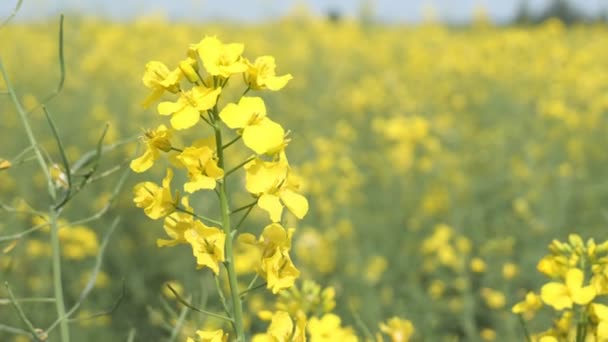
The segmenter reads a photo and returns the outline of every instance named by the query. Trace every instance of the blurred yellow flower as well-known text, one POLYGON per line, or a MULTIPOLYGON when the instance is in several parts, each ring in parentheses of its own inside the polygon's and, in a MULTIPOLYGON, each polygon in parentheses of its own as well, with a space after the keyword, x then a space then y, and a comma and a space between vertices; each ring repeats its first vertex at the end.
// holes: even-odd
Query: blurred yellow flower
POLYGON ((213 331, 209 331, 199 330, 196 332, 198 336, 198 340, 194 340, 193 338, 189 337, 188 336, 187 342, 227 342, 228 340, 228 334, 224 333, 222 329, 221 329, 213 331))
POLYGON ((384 333, 390 336, 392 342, 409 342, 415 331, 414 326, 411 321, 397 317, 393 317, 385 323, 380 323, 380 330, 384 333))

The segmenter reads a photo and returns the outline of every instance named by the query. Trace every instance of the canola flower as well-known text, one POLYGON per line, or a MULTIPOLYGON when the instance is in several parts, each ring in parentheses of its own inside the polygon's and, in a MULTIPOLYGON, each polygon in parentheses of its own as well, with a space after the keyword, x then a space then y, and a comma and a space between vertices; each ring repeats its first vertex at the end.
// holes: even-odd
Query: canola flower
POLYGON ((549 246, 550 254, 542 258, 537 267, 540 272, 553 279, 542 286, 539 294, 529 291, 524 300, 513 306, 512 312, 521 316, 530 321, 542 307, 546 306, 551 308, 558 317, 552 327, 543 332, 535 334, 530 338, 536 341, 601 341, 608 340, 608 332, 606 324, 606 315, 608 307, 599 301, 608 293, 606 285, 608 280, 606 276, 606 258, 608 254, 608 241, 600 244, 591 239, 586 242, 577 234, 570 234, 566 243, 554 239, 549 246))
MULTIPOLYGON (((290 249, 294 228, 285 229, 281 226, 283 205, 287 206, 299 219, 303 218, 308 210, 308 203, 305 197, 295 192, 298 188, 286 157, 287 140, 284 128, 269 118, 263 99, 259 97, 241 96, 237 103, 229 102, 222 106, 219 100, 232 76, 243 74, 245 93, 257 90, 280 90, 291 79, 290 75, 276 77, 274 59, 269 56, 260 57, 252 64, 243 57, 244 45, 237 43, 224 44, 217 37, 206 37, 197 44, 190 45, 186 58, 172 72, 161 62, 149 62, 146 67, 142 83, 153 91, 145 102, 146 106, 168 94, 177 99, 160 102, 157 107, 158 115, 170 115, 171 130, 163 125, 146 132, 143 138, 146 149, 143 155, 132 161, 131 168, 136 172, 146 172, 165 153, 177 168, 186 169, 188 180, 183 186, 186 193, 215 190, 220 208, 221 221, 215 221, 195 213, 187 196, 181 197, 179 189, 172 192, 173 169, 169 167, 160 186, 152 182, 141 182, 134 187, 134 202, 152 220, 164 219, 164 230, 171 239, 159 239, 157 244, 161 247, 183 244, 191 246, 198 268, 211 270, 219 282, 221 272, 227 273, 231 304, 229 322, 232 330, 226 334, 222 330, 197 332, 201 341, 224 341, 228 335, 238 341, 245 341, 244 318, 234 262, 235 258, 233 242, 237 239, 256 245, 260 252, 256 270, 273 294, 293 286, 300 273, 291 260, 290 249), (231 210, 227 190, 228 176, 239 169, 246 170, 246 188, 258 200, 247 207, 256 205, 269 212, 272 223, 264 228, 259 240, 252 234, 239 234, 231 223, 231 210), (240 139, 252 151, 253 157, 228 171, 226 167, 226 154, 230 145, 240 139), (188 146, 173 146, 172 138, 185 130, 197 131, 200 138, 188 146), (224 136, 231 133, 235 136, 231 144, 226 144, 224 136), (217 224, 220 228, 208 225, 204 222, 217 224)), ((281 336, 282 341, 286 339, 286 317, 278 316, 273 320, 268 336, 281 336)), ((300 337, 304 340, 303 327, 300 323, 300 337)))

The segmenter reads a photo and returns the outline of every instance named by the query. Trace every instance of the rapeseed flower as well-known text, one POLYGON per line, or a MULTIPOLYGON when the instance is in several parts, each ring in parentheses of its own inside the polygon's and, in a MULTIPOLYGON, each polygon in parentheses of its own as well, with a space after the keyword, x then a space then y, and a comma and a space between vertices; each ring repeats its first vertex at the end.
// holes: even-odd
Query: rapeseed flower
POLYGON ((225 261, 225 255, 224 251, 226 236, 222 230, 214 227, 209 227, 199 221, 194 221, 192 228, 185 231, 184 236, 185 240, 192 246, 193 253, 197 260, 198 268, 208 267, 213 271, 216 276, 219 275, 219 263, 225 261))
POLYGON ((167 101, 159 103, 157 109, 160 115, 172 115, 170 121, 173 128, 177 130, 183 130, 193 127, 200 119, 201 114, 215 106, 218 97, 221 92, 221 88, 209 88, 202 85, 194 87, 190 90, 181 92, 179 94, 178 100, 174 102, 167 101))
POLYGON ((238 104, 230 103, 226 105, 219 115, 221 119, 229 128, 236 129, 242 129, 242 136, 244 144, 258 154, 264 154, 279 151, 284 144, 284 140, 285 132, 282 126, 276 123, 267 117, 266 107, 261 97, 248 97, 244 96, 239 100, 238 104))
POLYGON ((216 186, 216 181, 224 176, 224 171, 218 167, 214 151, 206 141, 201 141, 193 146, 187 147, 175 157, 183 166, 187 168, 189 181, 184 184, 184 191, 191 193, 203 189, 214 189, 216 186))
POLYGON ((276 65, 274 57, 270 56, 262 56, 257 58, 253 63, 247 61, 248 69, 245 75, 245 80, 249 87, 254 90, 262 90, 267 89, 273 91, 277 91, 281 89, 293 78, 291 74, 287 74, 282 76, 276 76, 276 65))
POLYGON ((143 76, 142 80, 145 86, 152 89, 152 93, 146 98, 143 104, 144 107, 148 107, 152 103, 160 98, 165 91, 176 93, 180 91, 179 83, 183 77, 183 75, 179 69, 169 70, 167 66, 161 62, 157 61, 151 61, 146 64, 144 76, 143 76))
POLYGON ((241 56, 245 45, 238 43, 223 44, 217 37, 206 37, 202 40, 190 48, 196 50, 201 60, 206 71, 211 75, 227 78, 234 74, 243 73, 249 68, 241 56))
POLYGON ((167 173, 160 186, 152 182, 146 182, 138 183, 134 188, 134 202, 138 208, 143 208, 146 215, 152 219, 155 220, 168 215, 175 211, 178 201, 178 195, 174 196, 171 194, 170 183, 173 177, 173 172, 171 169, 167 169, 167 173))
POLYGON ((544 303, 551 306, 557 310, 569 309, 572 308, 573 304, 586 305, 590 303, 596 296, 596 289, 591 285, 583 286, 584 279, 584 275, 583 271, 577 268, 572 268, 567 271, 565 278, 565 283, 553 282, 546 284, 541 288, 541 298, 544 303))
POLYGON ((222 329, 218 329, 220 330, 211 331, 199 330, 196 332, 198 336, 198 340, 194 340, 193 338, 188 337, 187 342, 227 342, 228 340, 228 334, 224 333, 222 329))
POLYGON ((160 157, 160 151, 167 152, 171 151, 172 148, 170 140, 172 133, 173 132, 164 125, 160 125, 158 128, 146 131, 142 137, 146 145, 146 149, 143 155, 131 161, 130 166, 132 170, 139 173, 144 172, 153 166, 154 162, 160 157))

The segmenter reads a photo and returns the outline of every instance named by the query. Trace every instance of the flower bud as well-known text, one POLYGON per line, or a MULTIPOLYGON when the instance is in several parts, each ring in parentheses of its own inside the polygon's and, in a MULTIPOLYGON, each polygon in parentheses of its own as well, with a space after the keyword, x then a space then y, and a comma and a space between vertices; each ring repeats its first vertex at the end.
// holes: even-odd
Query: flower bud
POLYGON ((181 71, 191 83, 195 83, 199 81, 199 77, 195 69, 197 65, 196 60, 195 60, 191 58, 187 58, 187 59, 180 62, 179 64, 179 68, 181 71))

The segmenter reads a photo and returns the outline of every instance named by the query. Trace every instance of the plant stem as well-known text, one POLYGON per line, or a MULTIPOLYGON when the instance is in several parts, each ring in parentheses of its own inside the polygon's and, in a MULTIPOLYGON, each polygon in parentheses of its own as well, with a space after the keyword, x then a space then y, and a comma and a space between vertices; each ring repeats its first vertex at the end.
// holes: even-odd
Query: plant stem
MULTIPOLYGON (((245 342, 245 337, 243 321, 242 303, 239 294, 237 278, 234 264, 233 245, 230 221, 230 209, 227 194, 226 176, 219 183, 219 191, 220 207, 222 219, 222 227, 226 235, 225 246, 225 260, 224 264, 228 275, 230 290, 233 317, 236 337, 236 341, 241 342, 245 342)), ((214 124, 215 135, 218 157, 218 166, 223 169, 224 165, 223 145, 221 128, 217 119, 214 124)), ((214 109, 214 115, 217 115, 217 111, 214 109)))
POLYGON ((56 193, 51 176, 39 146, 29 122, 25 111, 21 105, 4 68, 1 59, 0 62, 0 70, 10 96, 13 102, 27 135, 30 145, 33 146, 38 162, 44 174, 47 181, 48 192, 54 202, 56 198, 56 193))
MULTIPOLYGON (((61 264, 61 252, 57 220, 57 212, 52 205, 50 211, 51 236, 52 256, 52 268, 53 278, 54 296, 56 299, 56 308, 58 317, 62 318, 66 318, 66 312, 63 291, 61 264)), ((70 342, 69 323, 67 319, 62 319, 60 322, 60 334, 61 338, 60 341, 65 342, 70 342)))

